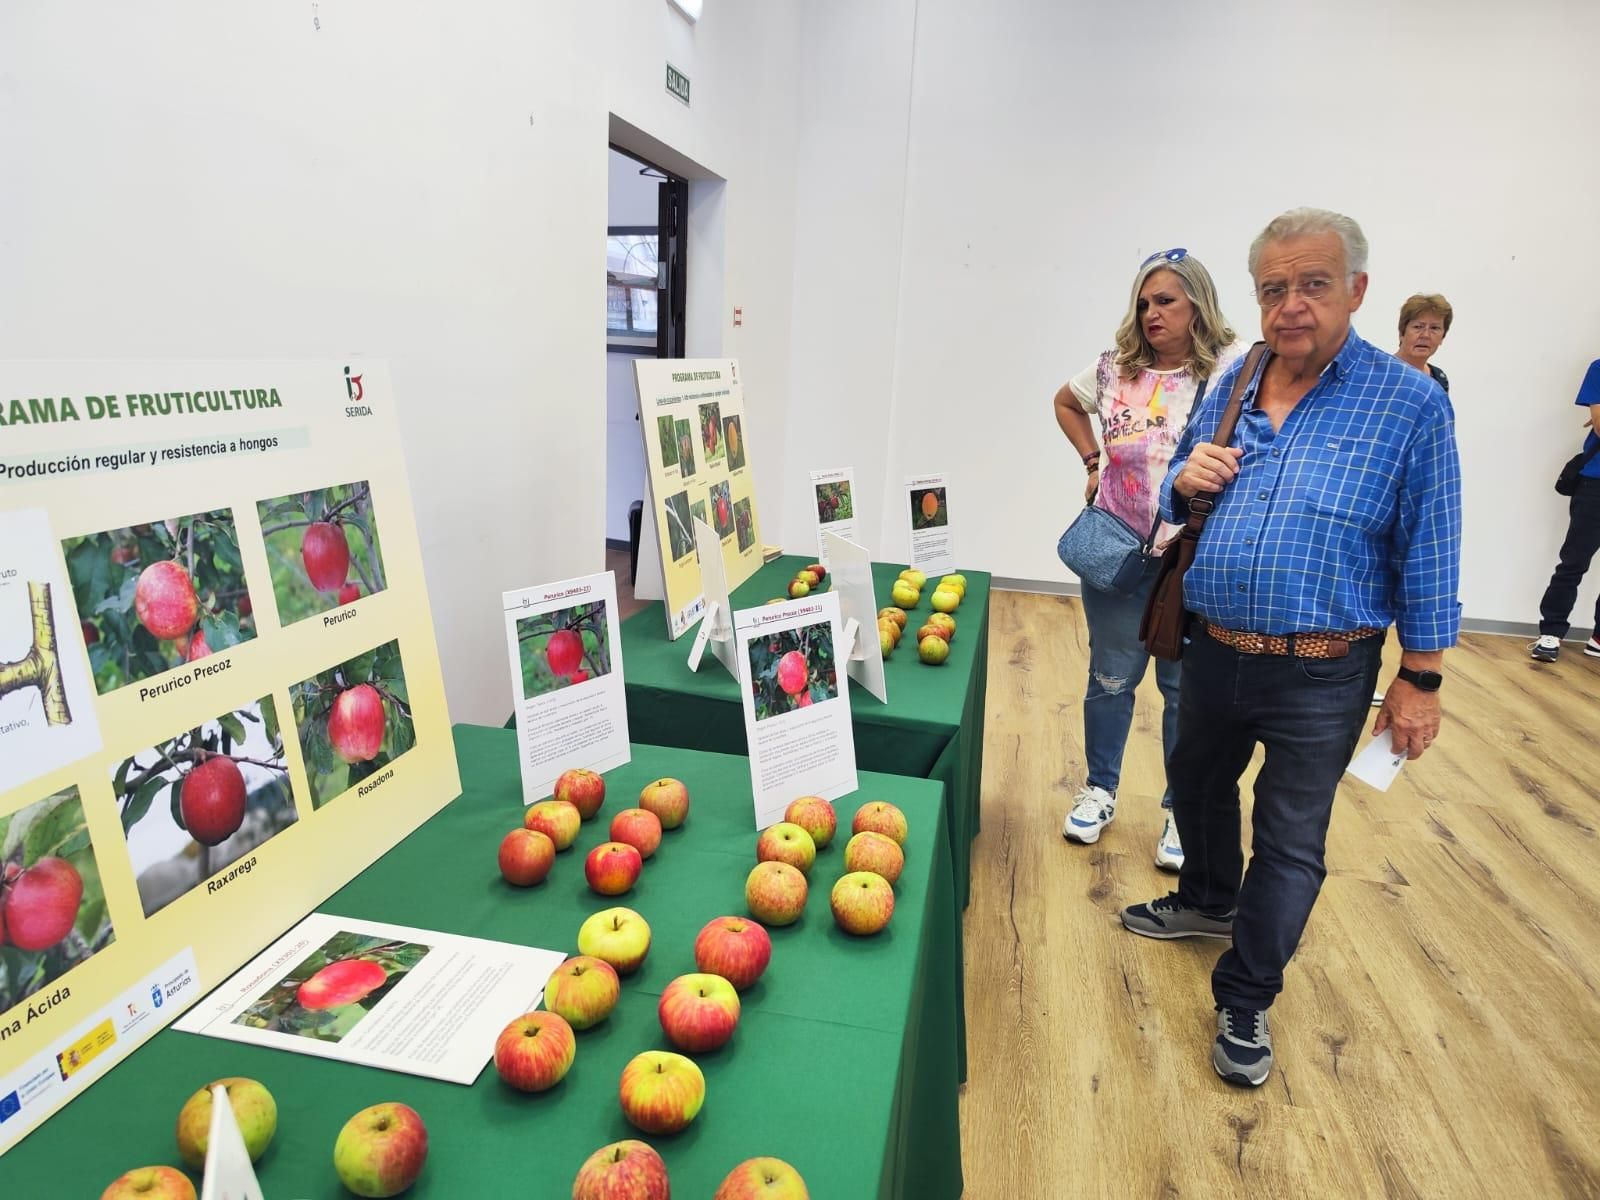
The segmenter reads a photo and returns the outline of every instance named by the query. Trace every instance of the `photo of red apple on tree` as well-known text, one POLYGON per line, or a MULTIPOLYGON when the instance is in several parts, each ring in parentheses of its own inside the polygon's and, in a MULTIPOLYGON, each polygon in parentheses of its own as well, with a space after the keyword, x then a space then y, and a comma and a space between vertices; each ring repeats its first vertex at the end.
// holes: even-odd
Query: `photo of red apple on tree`
POLYGON ((63 540, 62 546, 98 693, 102 695, 254 638, 255 627, 232 511, 223 509, 63 540))
POLYGON ((850 481, 846 480, 817 484, 815 488, 818 519, 821 524, 853 519, 853 506, 850 481))
POLYGON ((297 965, 234 1020, 232 1024, 335 1043, 347 1036, 431 950, 429 946, 343 931, 335 935, 297 965))
POLYGON ((518 619, 517 628, 524 699, 529 699, 610 674, 611 658, 606 603, 599 601, 518 619))
POLYGON ((725 480, 714 485, 710 489, 709 498, 713 527, 719 538, 725 538, 734 531, 733 514, 729 482, 725 480))
POLYGON ((738 549, 742 552, 749 549, 754 543, 755 537, 751 499, 747 498, 735 502, 733 509, 738 549))
POLYGON ((946 488, 938 488, 913 490, 910 494, 913 530, 947 526, 949 518, 946 503, 946 488))
POLYGON ((804 708, 838 696, 837 677, 831 623, 824 621, 797 629, 763 635, 749 642, 748 647, 756 721, 760 721, 804 708))
POLYGON ((362 781, 378 773, 415 746, 415 732, 398 640, 392 641, 297 684, 290 689, 297 731, 305 762, 314 807, 319 808, 362 781))
POLYGON ((77 787, 70 787, 0 818, 0 1014, 45 988, 115 940, 77 787))
POLYGON ((144 913, 150 916, 292 825, 297 818, 275 701, 271 696, 183 731, 122 761, 112 772, 112 786, 144 913))
POLYGON ((728 470, 732 472, 742 469, 746 464, 745 451, 740 418, 736 416, 729 416, 723 420, 728 470))
POLYGON ((719 403, 701 404, 698 410, 701 440, 704 453, 704 463, 709 464, 722 460, 727 456, 719 403))
POLYGON ((285 626, 356 601, 385 589, 386 583, 379 536, 369 483, 360 482, 330 487, 260 502, 257 508, 268 557, 280 623, 285 626))

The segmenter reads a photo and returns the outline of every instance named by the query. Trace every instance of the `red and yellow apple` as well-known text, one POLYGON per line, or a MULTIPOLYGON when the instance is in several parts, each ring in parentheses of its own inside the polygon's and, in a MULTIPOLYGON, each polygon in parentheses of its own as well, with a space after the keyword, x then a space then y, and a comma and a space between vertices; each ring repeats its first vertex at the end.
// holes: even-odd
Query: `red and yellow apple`
POLYGON ((830 843, 837 829, 837 817, 833 804, 827 800, 816 796, 806 796, 791 802, 785 811, 784 820, 799 826, 809 834, 816 850, 821 851, 830 843))
POLYGON ((947 660, 949 653, 949 643, 941 636, 931 634, 918 640, 918 655, 921 662, 928 665, 941 665, 947 660))
POLYGON ((648 1134, 671 1134, 686 1128, 697 1116, 705 1101, 705 1080, 700 1068, 690 1059, 680 1054, 664 1051, 646 1051, 634 1057, 624 1068, 619 1083, 619 1100, 625 1116, 635 1127, 648 1134))
POLYGON ((530 805, 524 815, 524 828, 538 831, 550 838, 556 851, 564 851, 572 845, 578 834, 581 823, 581 816, 575 805, 565 801, 547 800, 530 805))
POLYGON ((617 813, 612 819, 609 832, 611 841, 624 843, 634 847, 644 860, 648 860, 658 849, 662 836, 661 820, 653 813, 643 808, 629 808, 617 813))
POLYGON ((647 956, 651 942, 651 931, 647 922, 634 910, 624 907, 615 907, 592 914, 580 927, 577 942, 580 954, 601 959, 610 965, 621 975, 629 975, 639 967, 647 956))
POLYGON ((700 971, 724 977, 738 990, 745 990, 757 982, 769 964, 771 956, 771 940, 764 927, 755 921, 735 916, 721 916, 707 923, 697 935, 694 950, 696 964, 700 971))
POLYGON ((727 1175, 714 1194, 713 1200, 809 1200, 809 1194, 802 1178, 794 1168, 782 1160, 769 1157, 759 1157, 747 1160, 737 1166, 727 1175))
POLYGON ((741 1006, 737 990, 728 979, 713 973, 691 973, 674 979, 663 992, 658 1003, 658 1015, 663 1031, 675 1047, 688 1053, 706 1053, 720 1048, 731 1038, 739 1021, 741 1006))
POLYGON ((661 778, 647 784, 641 792, 639 806, 656 815, 665 831, 680 827, 686 819, 690 804, 690 794, 683 782, 673 778, 661 778))
POLYGON ((328 735, 336 754, 347 764, 371 761, 381 751, 386 721, 386 713, 381 695, 372 685, 363 683, 341 692, 334 702, 329 716, 328 735))
POLYGON ((600 895, 615 896, 623 894, 632 888, 642 871, 642 857, 636 847, 620 842, 604 842, 592 849, 585 861, 585 875, 591 890, 600 895))
POLYGON ((226 1077, 212 1081, 189 1097, 181 1109, 176 1122, 176 1136, 180 1156, 187 1165, 197 1171, 204 1167, 208 1146, 213 1104, 212 1087, 221 1086, 225 1089, 247 1151, 252 1162, 260 1158, 272 1141, 277 1127, 277 1107, 271 1092, 257 1080, 240 1077, 226 1077))
POLYGON ((101 1195, 100 1200, 196 1200, 196 1192, 193 1184, 186 1175, 174 1168, 162 1165, 137 1168, 127 1172, 114 1181, 101 1195))
POLYGON ((165 560, 153 563, 141 572, 135 587, 135 614, 142 625, 158 639, 176 639, 187 634, 194 628, 199 615, 199 602, 189 573, 176 561, 165 560))
POLYGON ((603 805, 606 789, 604 778, 594 771, 580 768, 567 770, 557 779, 554 789, 554 798, 575 804, 583 821, 591 820, 603 805))
POLYGON ((756 851, 757 862, 775 861, 787 863, 804 873, 808 873, 815 859, 816 847, 809 834, 801 826, 784 820, 771 826, 759 835, 756 851))
POLYGON ((950 613, 956 610, 961 602, 961 594, 953 589, 939 587, 933 592, 930 603, 935 612, 950 613))
POLYGON ((498 1074, 509 1085, 524 1092, 542 1092, 556 1085, 565 1077, 575 1058, 576 1042, 572 1027, 561 1015, 553 1011, 541 1010, 522 1014, 507 1024, 495 1041, 494 1060, 498 1074))
POLYGON ((415 1111, 403 1103, 391 1102, 371 1106, 354 1115, 339 1132, 334 1151, 334 1167, 343 1185, 358 1197, 385 1198, 398 1195, 410 1188, 424 1168, 428 1152, 428 1136, 425 1124, 415 1111))
POLYGON ((554 971, 545 985, 543 1001, 546 1008, 562 1016, 574 1030, 583 1031, 607 1019, 620 998, 620 982, 616 970, 604 960, 588 955, 570 957, 554 971))
POLYGON ((796 649, 785 654, 780 658, 776 671, 776 680, 782 690, 789 695, 793 696, 805 690, 808 682, 809 668, 805 655, 796 649))
POLYGON ((903 812, 894 805, 883 801, 872 801, 858 807, 852 822, 852 834, 869 831, 884 834, 903 847, 908 833, 908 822, 903 812))
POLYGON ((803 912, 808 892, 806 876, 796 868, 784 862, 768 861, 759 863, 748 875, 745 892, 747 904, 755 918, 768 926, 787 926, 797 920, 803 912))
POLYGON ((498 864, 503 877, 514 886, 525 887, 536 885, 547 877, 553 865, 555 854, 554 842, 541 831, 520 827, 506 834, 499 847, 498 864))
POLYGON ((904 854, 899 844, 886 835, 871 831, 863 831, 852 836, 845 849, 844 856, 844 865, 847 872, 869 871, 881 876, 892 885, 898 880, 904 865, 904 854))
POLYGON ((572 1200, 670 1200, 670 1186, 666 1166, 658 1153, 646 1143, 638 1140, 624 1140, 603 1147, 591 1154, 580 1169, 573 1185, 572 1200))
POLYGON ((326 1010, 358 1002, 385 984, 388 977, 385 968, 376 962, 361 958, 350 958, 329 963, 299 985, 297 992, 297 1001, 301 1007, 314 1011, 326 1010))
POLYGON ((892 887, 884 878, 872 872, 860 871, 845 874, 835 884, 830 895, 830 906, 836 923, 845 932, 860 936, 875 934, 888 924, 893 914, 895 902, 892 887))

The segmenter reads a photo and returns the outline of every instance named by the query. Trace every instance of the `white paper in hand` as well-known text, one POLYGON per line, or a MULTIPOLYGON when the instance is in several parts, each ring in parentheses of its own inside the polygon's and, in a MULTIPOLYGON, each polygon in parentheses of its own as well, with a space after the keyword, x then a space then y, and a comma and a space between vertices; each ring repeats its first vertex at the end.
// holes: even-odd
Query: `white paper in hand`
POLYGON ((225 1088, 219 1084, 212 1088, 213 1104, 204 1176, 200 1200, 265 1200, 263 1195, 225 1088))
POLYGON ((1370 738, 1365 746, 1359 750, 1347 768, 1347 773, 1381 791, 1386 791, 1397 777, 1407 757, 1405 751, 1395 752, 1390 734, 1386 732, 1370 738))

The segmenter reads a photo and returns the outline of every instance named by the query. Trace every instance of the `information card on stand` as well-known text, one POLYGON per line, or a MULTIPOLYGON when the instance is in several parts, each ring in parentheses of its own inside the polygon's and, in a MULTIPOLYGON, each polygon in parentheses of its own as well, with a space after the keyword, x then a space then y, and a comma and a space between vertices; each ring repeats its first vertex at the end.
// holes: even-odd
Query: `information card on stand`
POLYGON ((792 800, 809 794, 831 800, 855 791, 858 785, 846 670, 842 668, 850 650, 842 627, 838 595, 831 593, 735 612, 734 625, 757 829, 776 823, 792 800))
POLYGON ((629 742, 615 573, 607 572, 502 594, 525 805, 549 797, 560 774, 570 768, 585 768, 602 773, 630 761, 629 742))
POLYGON ((537 1006, 546 980, 566 956, 563 952, 313 913, 174 1024, 182 1031, 471 1085, 489 1059, 498 1034, 509 1020, 537 1006))
POLYGON ((819 562, 831 568, 827 538, 830 533, 842 538, 854 539, 856 526, 854 504, 853 470, 849 468, 810 472, 818 530, 819 562))
POLYGON ((956 568, 947 491, 947 477, 943 474, 930 474, 907 479, 907 500, 910 534, 909 566, 929 574, 953 572, 956 568))
POLYGON ((839 597, 842 621, 847 632, 853 631, 853 648, 848 657, 848 676, 862 684, 879 702, 888 703, 882 649, 876 618, 877 609, 869 553, 863 546, 826 532, 822 539, 832 561, 833 592, 839 597))

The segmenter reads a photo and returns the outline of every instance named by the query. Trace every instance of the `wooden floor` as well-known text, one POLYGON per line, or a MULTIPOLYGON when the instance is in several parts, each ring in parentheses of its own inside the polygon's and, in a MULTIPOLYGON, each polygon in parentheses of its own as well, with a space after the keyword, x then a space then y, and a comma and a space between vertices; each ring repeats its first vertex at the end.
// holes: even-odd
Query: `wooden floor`
POLYGON ((974 846, 972 899, 965 922, 970 1071, 962 1102, 966 1194, 972 1200, 1079 1197, 1600 1197, 1600 664, 1570 644, 1558 665, 1533 665, 1521 639, 1473 635, 1448 656, 1444 727, 1438 743, 1385 794, 1348 781, 1339 794, 1329 838, 1329 877, 1272 1016, 1277 1069, 1258 1092, 1225 1086, 1212 1071, 1209 971, 1221 947, 1143 940, 1120 930, 1118 909, 1171 890, 1150 860, 1160 823, 1159 697, 1149 677, 1141 689, 1115 823, 1093 848, 1065 843, 1059 827, 1084 770, 1081 721, 1087 638, 1076 599, 997 592, 993 605, 982 832, 974 846))
POLYGON ((615 573, 617 582, 618 604, 621 619, 625 619, 646 606, 649 602, 635 598, 630 571, 630 556, 626 550, 615 550, 608 547, 605 556, 605 569, 615 573))

